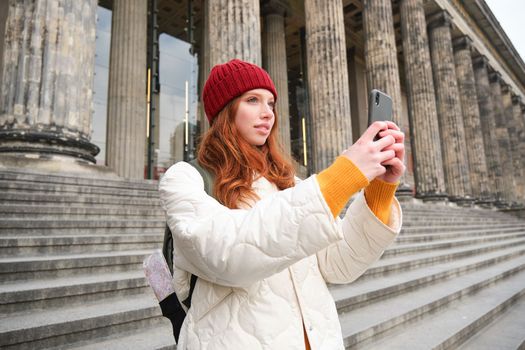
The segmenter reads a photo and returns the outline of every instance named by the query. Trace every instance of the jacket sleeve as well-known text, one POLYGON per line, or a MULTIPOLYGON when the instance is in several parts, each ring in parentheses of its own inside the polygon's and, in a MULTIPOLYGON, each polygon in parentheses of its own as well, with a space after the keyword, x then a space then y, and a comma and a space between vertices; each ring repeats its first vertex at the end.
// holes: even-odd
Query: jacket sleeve
POLYGON ((322 195, 314 175, 294 187, 275 193, 259 201, 251 209, 229 209, 205 193, 203 180, 197 170, 187 163, 180 162, 169 168, 159 183, 161 205, 166 213, 168 224, 172 232, 174 241, 174 264, 179 268, 211 282, 231 287, 243 287, 270 276, 342 239, 341 231, 322 195))
POLYGON ((383 252, 394 240, 400 232, 402 223, 402 212, 398 201, 394 198, 388 227, 375 216, 366 203, 363 190, 350 205, 343 219, 338 221, 343 234, 344 239, 331 245, 317 253, 317 257, 320 271, 326 282, 336 284, 343 284, 352 282, 364 273, 369 266, 379 259, 383 252))

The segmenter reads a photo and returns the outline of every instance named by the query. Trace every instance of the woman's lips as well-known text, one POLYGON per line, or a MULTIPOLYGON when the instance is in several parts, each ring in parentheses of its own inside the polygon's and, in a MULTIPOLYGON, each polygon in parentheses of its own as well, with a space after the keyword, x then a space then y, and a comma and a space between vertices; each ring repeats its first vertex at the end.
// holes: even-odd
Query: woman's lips
POLYGON ((267 134, 270 132, 270 127, 267 125, 259 125, 254 127, 256 128, 256 129, 262 133, 267 134))

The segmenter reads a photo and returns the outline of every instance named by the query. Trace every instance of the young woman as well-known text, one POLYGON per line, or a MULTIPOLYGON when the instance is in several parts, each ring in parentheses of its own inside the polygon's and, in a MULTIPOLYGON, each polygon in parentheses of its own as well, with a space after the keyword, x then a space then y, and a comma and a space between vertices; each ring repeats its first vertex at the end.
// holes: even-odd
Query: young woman
POLYGON ((188 163, 180 162, 170 167, 160 182, 160 196, 174 240, 174 286, 179 300, 184 300, 189 293, 190 273, 198 276, 191 304, 180 334, 178 349, 302 349, 344 349, 343 340, 336 308, 326 283, 348 283, 356 279, 378 258, 399 232, 401 227, 401 209, 394 195, 399 178, 403 173, 404 135, 394 123, 377 122, 370 126, 357 142, 344 151, 327 169, 302 181, 295 177, 291 164, 281 152, 278 144, 277 115, 275 108, 277 93, 269 75, 257 66, 237 59, 213 68, 203 90, 203 103, 211 126, 201 142, 198 154, 199 164, 215 176, 213 197, 205 193, 202 176, 188 163), (353 194, 358 194, 341 220, 338 216, 353 194), (377 133, 381 139, 373 141, 377 133))

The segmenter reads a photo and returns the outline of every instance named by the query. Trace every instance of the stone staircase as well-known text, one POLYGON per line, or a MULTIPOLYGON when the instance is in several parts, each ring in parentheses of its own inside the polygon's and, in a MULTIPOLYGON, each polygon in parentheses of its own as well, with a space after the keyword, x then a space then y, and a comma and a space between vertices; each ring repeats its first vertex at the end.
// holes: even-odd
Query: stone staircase
MULTIPOLYGON (((161 316, 156 300, 142 273, 142 259, 153 250, 161 246, 165 217, 159 205, 156 182, 73 177, 41 174, 35 172, 1 171, 0 176, 0 344, 1 349, 73 348, 78 349, 175 349, 170 323, 161 316)), ((346 347, 364 349, 457 349, 516 349, 525 344, 525 220, 492 210, 459 208, 452 205, 413 202, 404 203, 404 229, 396 241, 362 277, 352 284, 329 286, 338 307, 346 347)))
POLYGON ((150 349, 175 348, 170 323, 160 315, 158 304, 142 273, 142 261, 153 249, 161 247, 164 231, 164 214, 159 205, 156 182, 115 180, 46 175, 35 173, 2 171, 0 175, 0 301, 0 349, 27 349, 89 347, 100 349, 105 337, 112 337, 107 349, 150 349))

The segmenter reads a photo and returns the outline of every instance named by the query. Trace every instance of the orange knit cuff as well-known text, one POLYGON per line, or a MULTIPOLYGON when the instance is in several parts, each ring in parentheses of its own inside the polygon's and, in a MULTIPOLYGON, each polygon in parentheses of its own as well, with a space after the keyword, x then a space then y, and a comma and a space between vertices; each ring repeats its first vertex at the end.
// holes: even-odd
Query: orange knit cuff
POLYGON ((316 176, 322 193, 334 217, 337 217, 352 195, 368 185, 369 181, 354 163, 344 156, 340 156, 334 161, 335 162, 316 176))
POLYGON ((376 216, 376 217, 386 225, 387 225, 390 217, 391 209, 392 202, 397 188, 400 183, 388 183, 378 179, 374 179, 370 184, 365 190, 365 197, 368 205, 371 210, 376 216))

